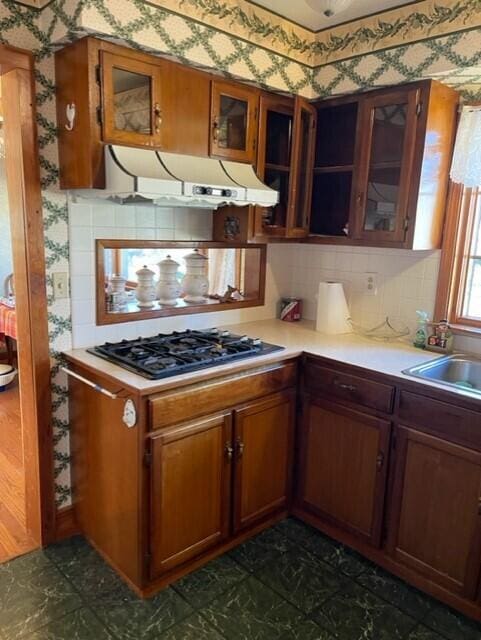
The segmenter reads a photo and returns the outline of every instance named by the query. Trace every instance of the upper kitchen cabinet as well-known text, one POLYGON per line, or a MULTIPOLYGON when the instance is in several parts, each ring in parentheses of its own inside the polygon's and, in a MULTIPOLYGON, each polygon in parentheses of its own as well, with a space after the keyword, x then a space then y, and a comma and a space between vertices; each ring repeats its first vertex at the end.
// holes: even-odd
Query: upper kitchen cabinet
POLYGON ((310 232, 315 236, 314 241, 322 241, 415 249, 432 249, 440 246, 448 179, 448 174, 456 120, 457 92, 437 82, 429 80, 323 102, 317 104, 318 126, 310 232))
POLYGON ((257 174, 267 185, 279 192, 279 201, 276 206, 269 208, 256 208, 255 235, 271 237, 299 238, 308 236, 312 186, 312 171, 314 159, 315 143, 316 111, 308 102, 300 98, 294 98, 265 94, 260 100, 259 139, 257 166, 257 174))
POLYGON ((59 127, 60 182, 63 189, 103 188, 105 184, 103 157, 103 145, 109 143, 160 149, 171 152, 203 156, 209 155, 209 119, 211 78, 208 74, 162 59, 94 38, 86 37, 57 52, 55 57, 57 88, 57 116, 59 127))
POLYGON ((153 147, 161 147, 162 105, 164 89, 163 69, 159 62, 148 63, 137 58, 133 55, 120 55, 106 51, 100 51, 100 70, 102 139, 106 143, 153 147))
POLYGON ((214 218, 214 237, 220 241, 230 240, 245 241, 273 238, 303 238, 309 234, 309 218, 311 206, 312 171, 314 160, 315 142, 316 110, 304 99, 278 95, 271 93, 263 93, 260 98, 256 173, 261 180, 279 193, 279 202, 271 208, 251 207, 241 210, 237 207, 225 207, 218 210, 214 218))
POLYGON ((210 155, 215 157, 254 164, 256 155, 259 91, 254 88, 236 83, 217 80, 213 80, 211 90, 210 146, 210 155))

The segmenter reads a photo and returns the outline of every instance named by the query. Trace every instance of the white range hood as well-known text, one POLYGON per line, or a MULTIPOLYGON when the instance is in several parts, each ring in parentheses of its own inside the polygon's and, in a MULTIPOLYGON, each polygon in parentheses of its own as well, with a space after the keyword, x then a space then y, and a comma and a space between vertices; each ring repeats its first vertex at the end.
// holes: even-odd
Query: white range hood
POLYGON ((106 145, 105 153, 106 189, 76 190, 72 192, 74 196, 91 199, 101 199, 123 203, 147 203, 159 206, 184 206, 213 209, 226 204, 239 206, 254 205, 265 207, 271 207, 278 203, 279 193, 263 184, 258 178, 250 165, 204 158, 115 145, 106 145))

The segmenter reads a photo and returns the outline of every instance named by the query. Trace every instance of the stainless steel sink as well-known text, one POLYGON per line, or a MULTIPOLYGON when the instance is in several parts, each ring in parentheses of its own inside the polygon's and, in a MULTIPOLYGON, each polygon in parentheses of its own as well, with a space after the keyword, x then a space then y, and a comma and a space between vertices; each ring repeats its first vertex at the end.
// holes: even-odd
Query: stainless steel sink
POLYGON ((405 370, 402 373, 412 376, 434 381, 444 385, 476 393, 481 396, 481 358, 469 355, 452 355, 432 360, 405 370))

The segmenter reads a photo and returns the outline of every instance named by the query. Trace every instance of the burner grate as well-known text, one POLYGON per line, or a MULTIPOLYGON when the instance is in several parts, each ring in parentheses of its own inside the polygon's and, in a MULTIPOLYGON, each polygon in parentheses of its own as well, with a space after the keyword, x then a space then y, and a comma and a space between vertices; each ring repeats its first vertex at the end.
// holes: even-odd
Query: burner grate
POLYGON ((158 379, 225 363, 237 358, 263 355, 283 348, 265 343, 257 339, 252 339, 246 336, 240 336, 216 329, 204 331, 193 331, 177 332, 132 340, 124 340, 119 343, 108 343, 87 350, 92 353, 151 379, 158 379))

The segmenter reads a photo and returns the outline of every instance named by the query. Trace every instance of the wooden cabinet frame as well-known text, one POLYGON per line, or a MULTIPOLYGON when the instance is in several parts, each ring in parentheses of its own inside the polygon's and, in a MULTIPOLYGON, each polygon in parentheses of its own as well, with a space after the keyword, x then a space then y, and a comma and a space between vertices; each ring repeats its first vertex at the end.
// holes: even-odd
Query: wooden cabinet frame
POLYGON ((214 157, 222 158, 230 160, 254 164, 257 147, 257 134, 259 91, 256 89, 240 83, 234 83, 216 80, 212 80, 211 110, 210 131, 210 155, 214 157), (246 126, 246 147, 244 150, 240 149, 226 149, 219 146, 217 136, 218 134, 220 111, 221 96, 231 97, 235 100, 245 101, 247 103, 246 126))
MULTIPOLYGON (((152 457, 150 503, 151 520, 150 525, 150 546, 152 558, 150 565, 150 574, 153 578, 185 562, 220 543, 227 538, 230 532, 230 508, 232 484, 233 436, 233 424, 231 411, 199 419, 193 422, 169 427, 154 435, 151 440, 151 453, 152 457), (165 546, 172 546, 178 536, 188 535, 192 532, 183 518, 179 518, 180 529, 172 527, 165 540, 161 533, 165 530, 165 510, 164 499, 168 499, 167 486, 168 477, 163 477, 164 467, 168 468, 163 451, 190 438, 202 435, 219 428, 222 435, 219 449, 217 453, 220 460, 218 481, 219 517, 218 527, 206 537, 198 540, 182 551, 164 557, 163 550, 165 546)), ((184 499, 175 504, 169 504, 168 512, 175 510, 175 515, 184 508, 184 499)), ((204 509, 206 521, 192 523, 192 528, 202 525, 207 528, 209 513, 204 509)), ((191 463, 189 459, 179 459, 176 465, 188 468, 191 463)), ((200 486, 204 479, 200 474, 197 480, 200 486)), ((191 476, 200 470, 192 467, 191 476)), ((183 448, 179 446, 179 451, 173 453, 181 454, 183 448)), ((171 478, 170 484, 175 483, 175 478, 171 478)), ((189 495, 183 496, 188 501, 189 495)), ((190 478, 195 484, 195 478, 190 478)))
POLYGON ((391 427, 390 421, 322 399, 314 397, 309 394, 305 393, 303 399, 298 460, 298 482, 296 502, 298 508, 312 513, 342 530, 346 530, 370 545, 377 547, 381 546, 384 512, 384 501, 387 485, 387 474, 389 459, 389 447, 391 427), (308 446, 306 431, 308 427, 308 416, 310 404, 331 413, 365 424, 369 427, 379 431, 379 440, 377 457, 375 461, 376 467, 376 476, 373 497, 373 507, 370 533, 354 527, 330 513, 323 511, 304 499, 303 494, 307 479, 306 475, 308 446))
MULTIPOLYGON (((271 513, 290 507, 292 469, 294 446, 295 409, 295 388, 287 390, 250 403, 243 407, 234 409, 234 430, 235 436, 234 443, 235 461, 233 531, 238 532, 263 519, 271 513), (245 454, 249 454, 250 443, 246 441, 246 435, 243 423, 248 419, 281 405, 287 407, 286 433, 280 433, 277 441, 272 443, 270 448, 271 454, 277 446, 282 445, 282 437, 285 436, 285 461, 279 460, 281 467, 285 467, 285 482, 283 495, 279 495, 272 501, 254 512, 243 514, 242 498, 243 490, 246 480, 250 482, 248 472, 252 473, 253 469, 248 469, 245 465, 245 454)), ((271 482, 275 482, 277 478, 271 477, 271 482)), ((266 458, 265 465, 270 464, 266 458)), ((280 430, 282 425, 278 425, 280 430)), ((255 489, 251 485, 251 490, 255 489)))
MULTIPOLYGON (((466 563, 466 568, 463 580, 458 581, 405 551, 398 546, 399 533, 403 503, 403 498, 409 443, 424 445, 429 449, 438 451, 459 458, 480 468, 479 474, 481 479, 481 452, 471 450, 441 439, 404 426, 399 426, 397 430, 394 478, 393 490, 391 498, 391 510, 387 548, 394 558, 400 562, 442 585, 450 591, 471 599, 475 599, 481 570, 481 484, 480 482, 478 497, 472 506, 476 522, 466 563)), ((419 530, 419 537, 424 538, 430 531, 419 530)), ((419 487, 421 499, 423 488, 419 487)))
POLYGON ((368 239, 375 234, 377 240, 381 243, 403 243, 409 226, 409 204, 411 179, 413 171, 414 155, 418 124, 420 92, 416 89, 401 90, 395 91, 386 91, 379 95, 365 97, 360 103, 360 115, 361 138, 358 148, 358 154, 356 162, 358 170, 354 178, 355 200, 356 205, 353 222, 353 236, 358 239, 368 239), (366 215, 367 189, 369 177, 374 121, 374 113, 376 108, 396 104, 407 104, 406 123, 404 134, 400 180, 398 190, 398 200, 396 204, 395 223, 395 228, 393 232, 377 230, 369 231, 364 229, 366 215))
POLYGON ((100 66, 102 77, 101 86, 102 108, 102 127, 104 143, 119 144, 134 146, 162 147, 162 85, 163 69, 161 60, 155 63, 149 63, 138 59, 133 55, 121 55, 107 51, 100 51, 100 66), (115 100, 113 81, 113 72, 115 68, 145 76, 150 78, 150 93, 151 97, 150 112, 150 121, 151 133, 144 133, 120 130, 115 127, 115 111, 113 107, 115 100))

